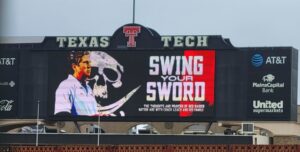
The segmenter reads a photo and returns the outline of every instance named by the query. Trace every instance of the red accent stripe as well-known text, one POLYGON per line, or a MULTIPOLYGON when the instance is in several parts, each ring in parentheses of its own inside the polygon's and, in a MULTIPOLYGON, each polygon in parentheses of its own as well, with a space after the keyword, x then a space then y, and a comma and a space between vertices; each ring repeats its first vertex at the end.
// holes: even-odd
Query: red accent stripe
MULTIPOLYGON (((209 106, 213 106, 214 104, 214 89, 215 69, 215 51, 213 50, 186 50, 184 51, 184 55, 185 57, 194 56, 203 56, 203 75, 192 75, 193 79, 192 82, 205 82, 205 101, 203 102, 207 102, 209 106)), ((184 100, 180 101, 180 106, 192 109, 195 105, 203 103, 200 101, 182 101, 184 100)), ((193 111, 185 111, 184 112, 182 108, 180 108, 179 116, 182 117, 188 117, 193 115, 193 111)), ((184 75, 183 74, 182 79, 184 75)), ((183 81, 186 82, 188 81, 183 81)), ((182 92, 184 91, 183 89, 182 92)), ((194 98, 194 93, 193 96, 194 98)))

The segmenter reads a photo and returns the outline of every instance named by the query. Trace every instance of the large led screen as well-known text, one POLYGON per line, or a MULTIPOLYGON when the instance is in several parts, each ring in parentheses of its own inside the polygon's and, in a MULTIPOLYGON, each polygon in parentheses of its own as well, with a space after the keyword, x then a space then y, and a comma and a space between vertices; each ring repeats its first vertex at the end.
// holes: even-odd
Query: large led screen
POLYGON ((291 54, 281 50, 267 50, 261 51, 257 50, 250 52, 249 51, 248 60, 252 62, 248 62, 248 74, 249 72, 248 87, 249 92, 248 95, 248 117, 254 119, 261 119, 265 118, 270 119, 276 119, 280 120, 284 117, 289 117, 292 98, 291 93, 291 54))
POLYGON ((0 72, 1 70, 0 79, 0 118, 5 118, 9 117, 13 118, 17 116, 18 110, 18 102, 19 104, 18 95, 19 84, 18 82, 19 62, 19 53, 15 51, 1 51, 0 54, 0 72))
POLYGON ((96 51, 82 50, 61 52, 55 51, 49 52, 48 59, 48 65, 49 105, 52 109, 49 113, 55 118, 65 118, 63 119, 76 118, 87 119, 99 116, 103 119, 110 120, 149 120, 153 121, 166 120, 174 121, 199 120, 214 117, 214 107, 215 102, 214 95, 215 65, 215 50, 191 50, 163 51, 159 50, 139 51, 96 51))

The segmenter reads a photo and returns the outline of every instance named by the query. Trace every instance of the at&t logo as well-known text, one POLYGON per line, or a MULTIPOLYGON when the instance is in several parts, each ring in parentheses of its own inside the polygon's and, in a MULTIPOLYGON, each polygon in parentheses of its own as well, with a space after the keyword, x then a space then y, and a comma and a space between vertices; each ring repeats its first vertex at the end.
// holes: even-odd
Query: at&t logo
POLYGON ((263 56, 260 54, 254 54, 251 59, 251 62, 254 67, 260 67, 264 62, 263 56))
POLYGON ((268 65, 282 65, 286 64, 287 60, 287 56, 281 56, 283 55, 279 56, 278 55, 272 56, 265 56, 265 59, 261 54, 257 53, 253 55, 251 59, 251 62, 254 67, 259 67, 263 65, 263 64, 268 65))

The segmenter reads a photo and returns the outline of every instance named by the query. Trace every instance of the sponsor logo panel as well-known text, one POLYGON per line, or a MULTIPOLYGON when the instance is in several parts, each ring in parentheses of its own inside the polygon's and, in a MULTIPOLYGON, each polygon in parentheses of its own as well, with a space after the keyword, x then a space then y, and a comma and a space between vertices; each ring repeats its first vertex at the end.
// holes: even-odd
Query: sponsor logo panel
POLYGON ((290 75, 289 55, 287 52, 271 51, 265 50, 263 51, 256 51, 250 52, 248 64, 249 69, 248 84, 248 118, 266 118, 269 120, 288 117, 290 102, 290 84, 291 80, 290 75))
POLYGON ((7 118, 16 116, 17 109, 17 104, 16 99, 18 99, 18 55, 16 52, 12 51, 4 51, 0 53, 0 69, 1 73, 0 78, 0 117, 2 117, 7 118))

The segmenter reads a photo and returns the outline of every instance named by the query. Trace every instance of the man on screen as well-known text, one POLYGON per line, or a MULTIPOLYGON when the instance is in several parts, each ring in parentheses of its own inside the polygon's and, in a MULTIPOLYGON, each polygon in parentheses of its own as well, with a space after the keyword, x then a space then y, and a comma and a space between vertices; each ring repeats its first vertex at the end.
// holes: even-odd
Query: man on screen
POLYGON ((72 51, 69 55, 69 60, 74 74, 69 74, 67 79, 66 79, 61 82, 56 90, 55 97, 55 109, 54 114, 59 116, 59 115, 63 116, 67 115, 78 116, 93 116, 98 115, 97 108, 97 102, 90 87, 87 83, 87 81, 91 74, 91 67, 90 52, 86 51, 72 51))

